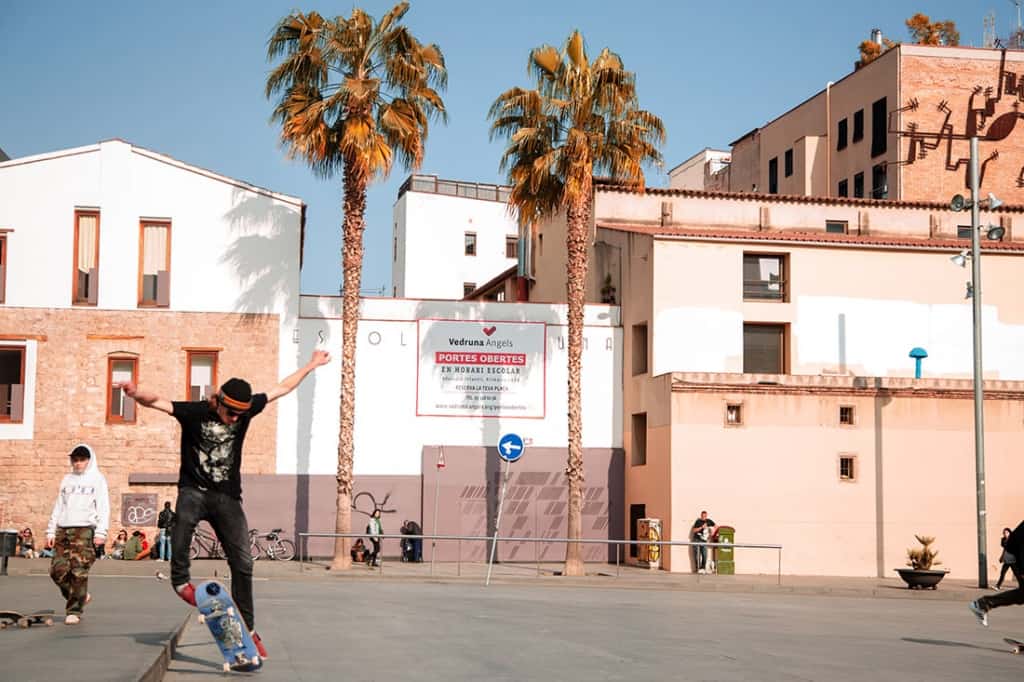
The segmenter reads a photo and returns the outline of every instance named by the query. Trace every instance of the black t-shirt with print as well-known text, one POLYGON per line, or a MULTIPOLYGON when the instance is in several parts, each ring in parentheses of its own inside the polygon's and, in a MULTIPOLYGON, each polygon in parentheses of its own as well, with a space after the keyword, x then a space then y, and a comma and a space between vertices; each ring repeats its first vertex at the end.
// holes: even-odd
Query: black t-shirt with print
POLYGON ((265 393, 259 393, 252 396, 252 405, 246 414, 230 425, 222 423, 208 401, 173 402, 173 415, 181 425, 181 459, 178 487, 191 487, 216 490, 237 499, 241 499, 240 468, 243 443, 251 418, 263 411, 268 401, 265 393))

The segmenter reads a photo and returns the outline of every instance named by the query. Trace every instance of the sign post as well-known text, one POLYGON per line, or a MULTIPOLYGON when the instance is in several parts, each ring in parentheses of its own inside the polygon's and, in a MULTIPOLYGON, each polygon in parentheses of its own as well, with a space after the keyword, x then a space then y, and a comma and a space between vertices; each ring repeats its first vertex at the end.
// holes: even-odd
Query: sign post
POLYGON ((508 482, 511 464, 521 458, 525 449, 524 440, 518 435, 511 432, 500 437, 497 448, 498 455, 505 463, 505 468, 497 515, 485 583, 488 587, 496 551, 496 547, 499 531, 504 499, 508 482))
POLYGON ((443 447, 440 447, 438 458, 436 465, 437 471, 437 476, 435 476, 435 489, 434 502, 433 523, 434 521, 433 535, 431 547, 431 558, 430 575, 432 576, 434 572, 434 566, 436 551, 436 539, 438 523, 438 495, 440 483, 440 473, 446 466, 446 464, 443 452, 443 447))

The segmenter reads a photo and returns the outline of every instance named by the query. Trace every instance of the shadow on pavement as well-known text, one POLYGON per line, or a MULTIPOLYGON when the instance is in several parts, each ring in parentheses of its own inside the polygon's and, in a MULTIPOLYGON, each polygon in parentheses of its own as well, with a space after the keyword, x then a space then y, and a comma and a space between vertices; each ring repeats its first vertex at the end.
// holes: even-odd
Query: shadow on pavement
POLYGON ((1004 653, 1008 650, 992 647, 980 646, 968 643, 943 640, 914 638, 904 637, 902 641, 919 644, 950 647, 959 647, 975 649, 985 651, 992 651, 1004 653))

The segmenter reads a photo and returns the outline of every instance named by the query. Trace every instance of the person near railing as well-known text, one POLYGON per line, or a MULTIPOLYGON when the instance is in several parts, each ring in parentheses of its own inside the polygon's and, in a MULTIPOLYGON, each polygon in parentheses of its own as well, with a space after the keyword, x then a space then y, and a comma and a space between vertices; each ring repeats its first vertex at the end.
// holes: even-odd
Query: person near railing
MULTIPOLYGON (((714 521, 708 517, 708 511, 701 511, 700 515, 695 521, 691 530, 692 540, 695 542, 708 542, 711 535, 712 530, 716 525, 714 521)), ((705 545, 694 546, 697 573, 707 573, 707 567, 708 547, 705 545)))
POLYGON ((373 548, 371 552, 367 563, 369 567, 379 566, 379 555, 381 547, 381 541, 380 537, 383 533, 381 519, 381 513, 379 509, 375 509, 367 525, 366 530, 373 548))
MULTIPOLYGON (((422 562, 422 538, 403 538, 402 543, 402 555, 403 561, 412 562, 422 562)), ((399 532, 404 535, 422 535, 422 530, 418 523, 412 520, 405 520, 399 532)))

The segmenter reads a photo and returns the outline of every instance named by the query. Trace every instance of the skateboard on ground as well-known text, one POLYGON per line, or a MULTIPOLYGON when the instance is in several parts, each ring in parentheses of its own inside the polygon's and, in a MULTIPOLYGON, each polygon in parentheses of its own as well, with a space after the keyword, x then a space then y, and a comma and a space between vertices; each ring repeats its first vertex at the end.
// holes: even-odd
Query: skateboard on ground
POLYGON ((200 583, 196 586, 195 593, 197 607, 199 611, 198 622, 207 625, 224 658, 224 672, 232 671, 251 672, 259 670, 262 666, 262 662, 252 638, 241 617, 227 589, 221 583, 212 580, 200 583))
POLYGON ((46 626, 53 626, 54 609, 31 612, 24 614, 12 611, 0 611, 0 629, 5 629, 10 626, 16 625, 21 628, 28 628, 35 624, 42 624, 46 626))
POLYGON ((1004 642, 1014 647, 1012 650, 1012 654, 1019 654, 1024 653, 1024 642, 1011 638, 1004 638, 1004 642))

